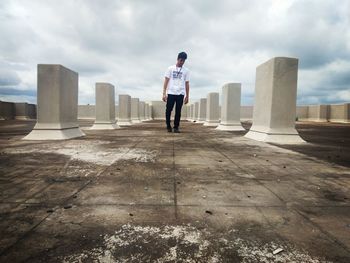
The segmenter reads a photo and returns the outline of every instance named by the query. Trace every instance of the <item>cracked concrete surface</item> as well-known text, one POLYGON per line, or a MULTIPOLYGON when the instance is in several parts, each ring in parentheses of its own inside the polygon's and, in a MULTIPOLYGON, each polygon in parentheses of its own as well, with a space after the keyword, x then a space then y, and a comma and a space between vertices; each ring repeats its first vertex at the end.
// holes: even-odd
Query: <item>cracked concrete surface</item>
MULTIPOLYGON (((182 122, 182 134, 167 133, 162 122, 148 122, 113 131, 93 131, 87 129, 93 122, 81 121, 86 137, 65 141, 20 141, 35 126, 33 121, 0 121, 0 219, 0 262, 350 262, 350 124, 328 124, 298 123, 297 128, 301 136, 310 143, 303 145, 280 146, 257 142, 242 137, 246 132, 222 132, 194 123, 182 122), (284 249, 279 254, 272 254, 278 248, 284 249)), ((246 129, 251 125, 244 123, 246 129)))

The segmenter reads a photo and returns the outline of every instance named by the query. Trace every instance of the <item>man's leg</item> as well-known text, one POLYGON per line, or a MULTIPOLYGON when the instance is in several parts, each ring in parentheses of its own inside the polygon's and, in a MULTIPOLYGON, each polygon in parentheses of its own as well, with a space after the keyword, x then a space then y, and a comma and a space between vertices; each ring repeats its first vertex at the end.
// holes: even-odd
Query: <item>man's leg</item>
POLYGON ((174 129, 178 129, 180 123, 181 115, 181 111, 183 103, 184 95, 177 95, 176 98, 176 103, 175 114, 174 125, 174 129))
POLYGON ((177 96, 169 94, 168 94, 167 98, 166 109, 165 116, 166 114, 166 122, 167 128, 171 128, 170 119, 171 113, 173 109, 175 101, 175 97, 177 96))

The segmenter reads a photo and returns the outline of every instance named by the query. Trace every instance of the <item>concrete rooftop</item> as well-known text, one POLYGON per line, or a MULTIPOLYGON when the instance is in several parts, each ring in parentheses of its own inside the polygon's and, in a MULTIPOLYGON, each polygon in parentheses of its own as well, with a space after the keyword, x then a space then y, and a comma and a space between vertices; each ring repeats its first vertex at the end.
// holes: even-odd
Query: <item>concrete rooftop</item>
MULTIPOLYGON (((170 134, 165 131, 163 122, 148 122, 113 131, 91 131, 86 129, 93 124, 87 121, 81 122, 86 137, 65 141, 20 141, 22 137, 30 132, 36 122, 30 121, 0 121, 0 186, 1 190, 0 217, 0 262, 350 262, 350 124, 325 124, 297 123, 297 129, 308 144, 296 146, 279 146, 253 141, 242 137, 246 132, 222 132, 197 124, 182 121, 182 134, 170 134), (279 248, 284 250, 276 253, 279 248)), ((244 126, 247 130, 251 124, 244 122, 244 126)))

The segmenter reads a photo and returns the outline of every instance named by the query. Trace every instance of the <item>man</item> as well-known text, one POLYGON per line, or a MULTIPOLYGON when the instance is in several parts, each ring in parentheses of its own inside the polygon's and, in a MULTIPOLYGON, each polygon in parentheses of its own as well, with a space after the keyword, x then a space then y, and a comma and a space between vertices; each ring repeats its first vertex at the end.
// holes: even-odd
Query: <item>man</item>
POLYGON ((170 66, 165 74, 165 78, 163 88, 163 101, 166 102, 166 123, 168 132, 172 132, 172 128, 170 123, 170 119, 171 113, 175 104, 176 104, 175 110, 174 129, 174 133, 179 133, 179 127, 181 116, 181 110, 183 103, 187 104, 189 99, 189 69, 183 66, 187 58, 187 54, 184 52, 178 53, 177 61, 176 65, 170 66))

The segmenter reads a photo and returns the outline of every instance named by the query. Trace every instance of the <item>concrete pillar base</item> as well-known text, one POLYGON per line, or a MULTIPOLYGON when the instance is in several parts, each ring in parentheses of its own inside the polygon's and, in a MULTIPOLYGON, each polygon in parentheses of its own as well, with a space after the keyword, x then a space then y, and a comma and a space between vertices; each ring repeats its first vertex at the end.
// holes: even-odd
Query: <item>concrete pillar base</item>
POLYGON ((219 124, 219 122, 206 122, 208 121, 204 122, 203 126, 214 127, 218 126, 219 124))
POLYGON ((94 125, 89 129, 92 130, 108 130, 119 129, 120 127, 115 123, 94 123, 94 125))
POLYGON ((27 116, 16 116, 15 119, 18 120, 31 120, 31 118, 27 116))
POLYGON ((221 124, 216 128, 216 130, 231 131, 245 131, 245 130, 242 126, 241 124, 231 124, 227 125, 221 124))
POLYGON ((269 143, 284 144, 301 144, 306 143, 297 133, 295 134, 284 134, 259 132, 250 130, 244 137, 255 140, 269 143))
POLYGON ((137 119, 135 120, 130 121, 133 123, 131 124, 137 124, 142 123, 142 121, 137 119))
POLYGON ((120 126, 132 126, 132 122, 130 121, 119 121, 118 124, 120 126))
POLYGON ((205 123, 205 120, 197 120, 196 123, 203 124, 205 123))
POLYGON ((75 128, 59 129, 59 130, 49 129, 31 130, 33 131, 22 139, 24 140, 64 140, 79 137, 85 136, 85 134, 77 127, 73 127, 75 128))

